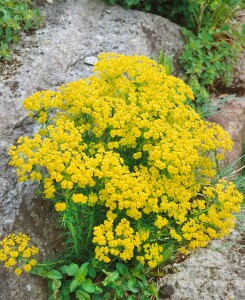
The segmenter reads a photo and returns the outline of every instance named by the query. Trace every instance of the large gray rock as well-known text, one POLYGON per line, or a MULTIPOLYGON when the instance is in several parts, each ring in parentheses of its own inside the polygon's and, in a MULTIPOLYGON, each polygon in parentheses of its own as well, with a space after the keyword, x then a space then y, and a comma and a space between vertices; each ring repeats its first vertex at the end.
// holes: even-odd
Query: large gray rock
MULTIPOLYGON (((32 236, 37 245, 41 247, 43 256, 58 251, 59 244, 57 240, 55 227, 50 211, 52 207, 33 196, 34 185, 18 184, 15 172, 8 164, 9 158, 7 154, 10 146, 15 142, 18 136, 31 134, 34 129, 33 125, 22 107, 22 100, 37 90, 54 89, 63 83, 73 81, 91 74, 92 66, 95 57, 101 52, 116 52, 126 54, 139 54, 151 57, 162 49, 176 59, 183 45, 182 37, 178 26, 160 17, 145 13, 135 11, 125 10, 118 6, 109 7, 99 0, 60 1, 56 0, 51 4, 40 7, 43 18, 42 27, 33 34, 28 36, 24 35, 15 50, 14 61, 8 64, 0 64, 0 219, 0 237, 5 235, 12 230, 22 231, 32 236)), ((0 268, 0 300, 19 299, 42 300, 47 299, 46 283, 28 275, 18 278, 0 268)), ((47 1, 35 1, 42 4, 47 1)), ((177 67, 174 72, 179 72, 177 67)))

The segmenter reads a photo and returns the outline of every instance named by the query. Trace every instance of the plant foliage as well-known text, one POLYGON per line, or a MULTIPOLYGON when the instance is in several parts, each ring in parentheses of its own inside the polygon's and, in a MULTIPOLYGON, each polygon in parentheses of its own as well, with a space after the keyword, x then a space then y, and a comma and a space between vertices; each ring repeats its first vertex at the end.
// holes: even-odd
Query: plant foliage
POLYGON ((11 58, 10 49, 11 44, 14 43, 14 44, 18 42, 19 38, 20 31, 23 30, 27 31, 31 29, 35 29, 38 28, 40 20, 40 15, 38 10, 30 8, 32 1, 30 0, 0 0, 0 59, 3 58, 7 59, 11 58))

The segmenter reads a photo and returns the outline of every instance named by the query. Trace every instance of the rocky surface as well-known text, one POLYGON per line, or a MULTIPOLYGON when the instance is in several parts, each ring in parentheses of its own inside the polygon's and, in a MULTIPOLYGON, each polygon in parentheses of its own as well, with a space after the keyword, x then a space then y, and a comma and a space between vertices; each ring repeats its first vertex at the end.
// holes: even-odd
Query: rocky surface
MULTIPOLYGON (((41 4, 40 8, 43 18, 41 28, 31 35, 23 35, 21 40, 14 53, 14 60, 9 63, 0 64, 0 219, 0 237, 6 235, 12 230, 22 231, 31 236, 36 244, 42 248, 42 256, 59 251, 57 237, 57 232, 51 211, 52 207, 35 198, 33 193, 34 185, 18 184, 14 169, 8 166, 8 149, 20 135, 30 135, 35 129, 22 107, 23 99, 38 90, 53 89, 62 84, 90 75, 95 59, 100 52, 116 52, 126 54, 140 54, 151 57, 162 49, 176 59, 183 45, 183 41, 178 26, 160 17, 140 12, 125 10, 118 6, 106 6, 101 0, 53 1, 45 1, 37 0, 36 3, 41 4)), ((46 283, 32 276, 27 275, 16 278, 0 266, 0 300, 7 300, 18 299, 43 300, 47 299, 46 283)), ((174 72, 179 73, 178 66, 174 72)))
MULTIPOLYGON (((213 241, 209 248, 199 250, 184 261, 182 263, 174 264, 172 270, 173 274, 168 274, 159 281, 159 286, 161 286, 161 299, 174 300, 191 300, 195 299, 202 300, 243 300, 245 293, 245 255, 244 257, 245 251, 244 247, 245 241, 245 236, 244 231, 240 230, 239 233, 239 226, 238 229, 233 231, 227 238, 222 241, 213 241)), ((243 212, 243 221, 245 217, 245 212, 243 212)), ((244 226, 244 221, 239 223, 244 226)))
MULTIPOLYGON (((227 97, 230 101, 226 101, 221 104, 219 109, 217 113, 210 118, 210 120, 219 124, 227 131, 229 132, 230 136, 234 143, 234 146, 231 152, 227 153, 225 160, 225 165, 226 165, 235 161, 243 155, 243 144, 245 141, 245 97, 236 97, 234 95, 227 97)), ((241 167, 241 160, 238 160, 237 168, 241 167)), ((216 101, 223 101, 220 99, 216 99, 216 101)))

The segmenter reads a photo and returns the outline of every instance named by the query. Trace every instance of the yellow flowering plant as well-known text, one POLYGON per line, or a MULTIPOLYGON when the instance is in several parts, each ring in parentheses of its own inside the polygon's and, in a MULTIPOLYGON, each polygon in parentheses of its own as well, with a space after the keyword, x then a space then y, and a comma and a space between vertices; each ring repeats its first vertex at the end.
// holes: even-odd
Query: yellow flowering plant
POLYGON ((8 268, 14 269, 14 273, 19 277, 23 272, 29 272, 37 263, 36 259, 32 258, 38 254, 39 250, 37 247, 29 245, 30 237, 23 233, 16 234, 12 233, 7 236, 2 240, 0 242, 0 260, 4 265, 5 268, 10 269, 8 268))
POLYGON ((128 56, 112 53, 100 55, 92 76, 59 87, 57 91, 39 91, 24 100, 24 107, 39 124, 40 130, 31 137, 20 137, 15 145, 9 151, 11 158, 10 164, 15 167, 20 181, 39 181, 44 197, 52 201, 63 226, 68 233, 69 252, 73 258, 83 263, 91 259, 104 266, 110 266, 118 262, 135 265, 140 264, 153 269, 167 260, 166 253, 188 252, 199 247, 205 247, 212 238, 222 238, 230 232, 235 220, 232 213, 239 212, 242 196, 236 189, 233 183, 221 179, 219 173, 219 161, 223 159, 225 152, 231 150, 233 144, 228 134, 220 126, 203 120, 186 102, 194 98, 191 89, 181 80, 165 73, 164 67, 144 56, 128 56))

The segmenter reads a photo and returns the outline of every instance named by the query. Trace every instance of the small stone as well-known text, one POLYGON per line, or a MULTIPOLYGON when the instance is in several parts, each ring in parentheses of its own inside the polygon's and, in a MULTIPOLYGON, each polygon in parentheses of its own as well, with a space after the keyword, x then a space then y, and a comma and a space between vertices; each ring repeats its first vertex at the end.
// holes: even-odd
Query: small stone
POLYGON ((30 284, 28 284, 27 283, 26 288, 28 291, 29 292, 31 292, 32 288, 30 284))
POLYGON ((90 65, 95 65, 96 61, 97 63, 97 58, 93 56, 88 56, 90 57, 86 57, 84 61, 86 65, 87 64, 90 65))
POLYGON ((161 286, 160 288, 160 292, 159 292, 161 299, 165 299, 169 298, 173 295, 175 291, 172 285, 164 284, 166 285, 161 286))
POLYGON ((53 4, 53 0, 47 0, 47 3, 52 4, 53 4))

